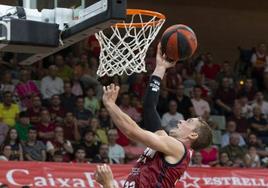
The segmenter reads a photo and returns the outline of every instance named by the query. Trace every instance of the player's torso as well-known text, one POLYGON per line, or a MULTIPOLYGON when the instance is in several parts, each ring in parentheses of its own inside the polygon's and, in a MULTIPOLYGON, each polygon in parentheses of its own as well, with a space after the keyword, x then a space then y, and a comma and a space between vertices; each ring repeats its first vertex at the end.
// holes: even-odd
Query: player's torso
POLYGON ((126 182, 125 183, 124 188, 172 188, 179 179, 186 169, 190 161, 191 151, 186 149, 185 155, 183 156, 182 160, 175 164, 170 164, 165 161, 163 153, 157 152, 149 148, 147 148, 138 160, 137 164, 133 167, 131 172, 126 182))

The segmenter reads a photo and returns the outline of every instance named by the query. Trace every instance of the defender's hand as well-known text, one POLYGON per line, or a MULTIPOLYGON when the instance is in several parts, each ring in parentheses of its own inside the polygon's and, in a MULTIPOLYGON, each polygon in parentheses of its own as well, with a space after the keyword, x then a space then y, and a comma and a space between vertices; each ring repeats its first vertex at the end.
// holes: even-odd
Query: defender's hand
POLYGON ((119 86, 115 86, 115 84, 111 84, 108 86, 104 86, 103 89, 104 93, 103 91, 103 101, 104 105, 111 103, 115 103, 118 96, 118 95, 120 88, 119 86))
POLYGON ((108 165, 105 164, 100 166, 98 165, 95 173, 95 177, 96 181, 102 185, 106 188, 106 187, 109 188, 107 187, 111 188, 115 187, 113 185, 113 175, 111 169, 108 165))

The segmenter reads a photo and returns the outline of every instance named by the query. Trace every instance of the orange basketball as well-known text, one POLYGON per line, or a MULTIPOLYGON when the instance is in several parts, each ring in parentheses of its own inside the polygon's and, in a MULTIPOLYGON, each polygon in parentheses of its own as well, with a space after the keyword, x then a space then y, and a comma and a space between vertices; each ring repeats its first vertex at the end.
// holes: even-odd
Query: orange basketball
POLYGON ((193 55, 197 48, 197 41, 196 36, 193 30, 189 27, 185 25, 179 24, 178 25, 174 25, 166 29, 162 36, 161 43, 161 47, 162 53, 166 55, 167 56, 167 60, 172 61, 179 61, 184 60, 191 57, 193 55))

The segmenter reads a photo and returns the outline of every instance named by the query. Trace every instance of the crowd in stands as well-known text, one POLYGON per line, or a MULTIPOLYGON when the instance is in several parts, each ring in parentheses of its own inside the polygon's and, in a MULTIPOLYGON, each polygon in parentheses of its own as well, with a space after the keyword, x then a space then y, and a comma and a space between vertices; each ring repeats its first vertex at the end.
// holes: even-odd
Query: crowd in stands
MULTIPOLYGON (((143 116, 142 101, 149 78, 155 66, 155 47, 150 47, 146 59, 147 72, 128 76, 103 77, 99 79, 96 74, 100 49, 94 36, 86 41, 45 59, 30 66, 24 66, 16 65, 16 55, 3 53, 0 65, 0 146, 0 161, 41 161, 83 163, 106 163, 113 164, 134 163, 144 150, 144 146, 129 140, 118 130, 111 120, 107 111, 101 103, 102 86, 113 82, 121 86, 120 94, 118 102, 120 108, 142 127, 143 123, 143 116)), ((178 62, 174 68, 170 68, 162 82, 161 93, 157 109, 162 119, 163 130, 170 131, 180 120, 200 116, 208 122, 213 130, 214 139, 211 146, 203 150, 194 152, 192 159, 191 166, 206 167, 242 167, 247 168, 268 167, 268 58, 265 44, 261 44, 252 50, 241 50, 239 59, 234 64, 225 59, 221 62, 215 62, 212 53, 205 53, 184 62, 178 62)))

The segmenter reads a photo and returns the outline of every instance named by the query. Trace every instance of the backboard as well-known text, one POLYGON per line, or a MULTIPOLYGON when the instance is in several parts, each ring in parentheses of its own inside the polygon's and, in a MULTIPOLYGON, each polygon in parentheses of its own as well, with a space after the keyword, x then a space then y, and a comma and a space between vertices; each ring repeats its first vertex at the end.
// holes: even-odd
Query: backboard
POLYGON ((23 6, 23 8, 11 7, 13 6, 0 5, 0 51, 19 53, 20 64, 28 65, 38 61, 63 49, 84 39, 100 30, 107 28, 116 23, 124 20, 126 16, 126 0, 43 0, 21 0, 20 2, 23 6))

